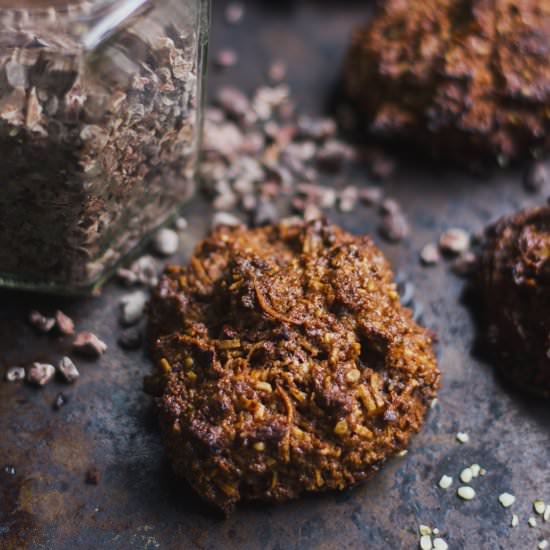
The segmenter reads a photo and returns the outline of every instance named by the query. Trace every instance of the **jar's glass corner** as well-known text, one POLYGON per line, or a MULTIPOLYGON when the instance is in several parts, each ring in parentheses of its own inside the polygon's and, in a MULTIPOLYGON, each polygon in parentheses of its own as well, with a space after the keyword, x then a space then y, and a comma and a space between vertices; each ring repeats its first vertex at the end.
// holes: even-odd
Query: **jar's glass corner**
POLYGON ((210 0, 98 0, 94 2, 75 0, 67 7, 67 0, 37 0, 45 9, 29 12, 3 7, 11 0, 0 0, 0 149, 6 153, 4 193, 0 203, 0 286, 73 294, 91 292, 103 284, 124 259, 142 249, 156 229, 176 216, 181 206, 195 191, 206 86, 206 59, 210 18, 210 0))

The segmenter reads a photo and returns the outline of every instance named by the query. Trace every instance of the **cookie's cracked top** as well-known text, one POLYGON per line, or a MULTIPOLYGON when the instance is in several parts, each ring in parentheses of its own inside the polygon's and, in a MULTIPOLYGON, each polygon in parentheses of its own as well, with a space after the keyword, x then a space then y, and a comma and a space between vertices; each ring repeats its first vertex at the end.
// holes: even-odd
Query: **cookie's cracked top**
POLYGON ((229 513, 239 500, 286 500, 306 491, 344 488, 366 479, 380 467, 385 458, 406 447, 410 434, 420 429, 427 408, 440 381, 429 332, 413 322, 411 312, 401 306, 388 262, 368 237, 357 237, 322 222, 294 225, 281 224, 257 229, 220 227, 198 245, 188 267, 168 267, 152 299, 150 315, 156 370, 147 385, 156 398, 165 443, 175 468, 207 500, 229 513))

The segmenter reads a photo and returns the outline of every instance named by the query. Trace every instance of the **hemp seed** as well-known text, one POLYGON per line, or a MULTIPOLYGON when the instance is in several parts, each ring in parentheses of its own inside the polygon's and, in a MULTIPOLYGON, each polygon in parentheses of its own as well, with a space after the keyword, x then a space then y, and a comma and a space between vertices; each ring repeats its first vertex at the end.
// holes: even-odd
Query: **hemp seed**
POLYGON ((466 484, 470 483, 474 476, 473 475, 472 471, 469 467, 464 469, 463 469, 460 474, 460 479, 462 482, 466 484))
POLYGON ((513 495, 505 492, 501 494, 498 498, 500 503, 504 508, 508 508, 512 506, 515 502, 517 498, 513 495))
POLYGON ((449 476, 445 475, 443 475, 439 481, 439 487, 443 489, 447 489, 451 486, 453 482, 453 478, 449 476))
POLYGON ((470 468, 472 475, 473 478, 477 478, 480 474, 481 470, 481 468, 479 464, 472 464, 470 467, 470 468))
POLYGON ((538 499, 533 502, 533 508, 535 512, 539 515, 544 515, 544 514, 546 510, 546 506, 543 500, 538 499))
POLYGON ((475 491, 472 487, 466 486, 462 486, 458 488, 457 494, 460 498, 464 500, 469 500, 467 501, 474 499, 476 495, 475 491))
POLYGON ((432 545, 432 541, 431 536, 427 535, 423 535, 420 539, 420 549, 423 550, 432 550, 433 546, 432 545))

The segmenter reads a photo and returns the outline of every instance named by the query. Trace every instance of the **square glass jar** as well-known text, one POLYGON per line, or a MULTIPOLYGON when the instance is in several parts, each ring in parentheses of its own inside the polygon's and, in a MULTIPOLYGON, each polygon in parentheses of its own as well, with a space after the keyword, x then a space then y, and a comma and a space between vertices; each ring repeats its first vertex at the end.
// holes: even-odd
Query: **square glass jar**
POLYGON ((88 293, 105 281, 124 257, 141 246, 156 229, 170 219, 194 191, 201 135, 206 50, 210 10, 210 0, 0 0, 0 155, 2 159, 0 203, 0 286, 66 293, 88 293))

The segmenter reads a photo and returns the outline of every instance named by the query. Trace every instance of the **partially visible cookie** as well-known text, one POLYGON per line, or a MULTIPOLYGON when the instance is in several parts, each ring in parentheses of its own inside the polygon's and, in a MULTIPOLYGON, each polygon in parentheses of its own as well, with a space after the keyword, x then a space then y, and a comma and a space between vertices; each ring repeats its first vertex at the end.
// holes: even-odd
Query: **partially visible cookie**
POLYGON ((345 91, 362 117, 359 125, 377 137, 408 140, 437 156, 443 155, 463 163, 472 156, 497 158, 501 161, 529 157, 534 148, 548 149, 550 125, 550 13, 546 2, 498 0, 386 0, 368 24, 355 32, 345 68, 345 91))
POLYGON ((550 397, 550 205, 518 212, 511 216, 503 218, 486 230, 486 237, 481 256, 479 282, 482 294, 489 341, 494 352, 497 367, 505 377, 527 390, 550 397))
POLYGON ((368 237, 356 237, 336 227, 318 221, 307 224, 289 225, 283 223, 260 228, 220 227, 198 245, 187 267, 168 267, 151 300, 150 317, 156 367, 148 385, 155 397, 165 445, 175 471, 186 479, 202 497, 228 514, 240 500, 285 501, 306 492, 347 488, 368 478, 377 471, 388 457, 404 449, 413 433, 418 431, 440 381, 429 332, 413 321, 411 311, 401 306, 388 262, 368 237))

